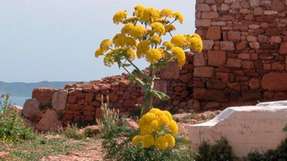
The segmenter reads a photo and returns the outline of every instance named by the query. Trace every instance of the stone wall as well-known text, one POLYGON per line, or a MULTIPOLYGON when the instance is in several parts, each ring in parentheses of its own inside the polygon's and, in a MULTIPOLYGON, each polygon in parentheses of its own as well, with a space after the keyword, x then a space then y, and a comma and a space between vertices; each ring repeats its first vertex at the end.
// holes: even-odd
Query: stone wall
POLYGON ((270 100, 287 99, 287 93, 286 59, 287 49, 287 0, 197 0, 196 11, 196 22, 197 32, 205 39, 205 50, 204 54, 195 56, 194 65, 194 82, 193 97, 200 102, 202 110, 214 107, 226 107, 233 105, 252 104, 262 100, 270 100))
POLYGON ((109 107, 119 109, 121 113, 131 112, 136 110, 136 105, 143 102, 143 93, 140 87, 137 86, 130 83, 129 82, 126 75, 109 77, 108 77, 101 80, 89 82, 90 83, 80 83, 76 84, 66 85, 65 89, 68 93, 65 109, 63 115, 63 121, 66 122, 72 121, 75 122, 83 121, 88 122, 93 121, 100 115, 100 111, 101 103, 109 102, 109 107))
MULTIPOLYGON (((204 40, 204 50, 203 54, 187 54, 187 64, 181 69, 176 68, 176 64, 170 64, 158 74, 162 80, 156 83, 156 88, 168 94, 172 98, 167 102, 156 102, 160 107, 164 107, 174 112, 220 109, 235 105, 255 104, 258 101, 269 101, 274 100, 287 99, 287 0, 197 0, 196 9, 196 32, 200 34, 204 40)), ((99 114, 102 96, 109 96, 110 107, 119 108, 122 113, 133 111, 137 109, 137 104, 143 103, 143 93, 141 88, 129 82, 126 75, 114 76, 100 80, 87 83, 78 83, 67 86, 52 96, 52 93, 46 90, 35 90, 33 93, 33 98, 39 101, 39 107, 45 106, 54 108, 57 111, 59 118, 65 122, 76 121, 94 121, 99 114)), ((41 118, 35 116, 36 120, 41 118)))

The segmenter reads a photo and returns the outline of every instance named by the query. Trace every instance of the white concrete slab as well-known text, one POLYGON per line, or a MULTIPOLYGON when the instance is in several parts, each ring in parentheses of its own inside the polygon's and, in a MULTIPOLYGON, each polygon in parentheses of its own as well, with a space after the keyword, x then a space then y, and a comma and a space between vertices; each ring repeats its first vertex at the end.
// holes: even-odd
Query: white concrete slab
POLYGON ((197 149, 199 145, 206 141, 210 143, 214 143, 214 142, 222 137, 226 138, 232 146, 235 153, 238 157, 246 156, 249 152, 256 151, 265 151, 271 149, 275 149, 287 136, 283 129, 287 123, 287 101, 281 101, 279 102, 273 102, 261 103, 256 106, 231 107, 226 109, 213 119, 204 123, 193 125, 187 125, 189 124, 182 125, 189 137, 191 141, 192 145, 195 150, 197 149))

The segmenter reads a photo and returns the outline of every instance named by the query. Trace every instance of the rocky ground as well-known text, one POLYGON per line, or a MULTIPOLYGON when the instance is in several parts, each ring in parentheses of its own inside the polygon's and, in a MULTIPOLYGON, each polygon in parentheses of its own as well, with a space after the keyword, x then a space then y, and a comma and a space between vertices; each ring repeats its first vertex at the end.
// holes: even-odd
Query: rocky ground
MULTIPOLYGON (((41 136, 41 139, 23 143, 15 145, 8 145, 0 142, 0 160, 7 161, 62 161, 103 161, 104 152, 101 146, 101 139, 98 137, 79 139, 68 138, 62 134, 45 134, 41 136)), ((196 113, 186 113, 173 115, 176 120, 180 123, 189 123, 194 124, 203 122, 211 119, 215 117, 220 111, 206 111, 208 112, 196 113)), ((136 123, 132 122, 131 121, 131 125, 136 123)), ((83 129, 79 129, 79 131, 83 131, 83 129)))
POLYGON ((101 145, 101 141, 99 138, 92 143, 87 143, 82 149, 72 152, 68 152, 67 154, 61 155, 50 156, 42 158, 40 161, 103 161, 103 151, 101 145))

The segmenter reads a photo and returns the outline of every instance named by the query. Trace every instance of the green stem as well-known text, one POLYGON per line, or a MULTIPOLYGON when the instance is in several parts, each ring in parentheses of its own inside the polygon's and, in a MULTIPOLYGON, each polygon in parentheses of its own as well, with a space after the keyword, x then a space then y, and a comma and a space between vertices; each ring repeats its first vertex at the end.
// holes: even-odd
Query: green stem
POLYGON ((144 92, 145 92, 144 95, 144 102, 143 106, 141 110, 141 116, 147 111, 154 106, 153 105, 154 100, 153 95, 152 97, 150 90, 151 92, 154 88, 154 82, 156 77, 155 75, 155 71, 154 66, 152 63, 149 68, 149 76, 150 78, 147 83, 147 86, 144 92))
POLYGON ((142 72, 131 60, 127 59, 128 62, 138 71, 142 73, 142 72))

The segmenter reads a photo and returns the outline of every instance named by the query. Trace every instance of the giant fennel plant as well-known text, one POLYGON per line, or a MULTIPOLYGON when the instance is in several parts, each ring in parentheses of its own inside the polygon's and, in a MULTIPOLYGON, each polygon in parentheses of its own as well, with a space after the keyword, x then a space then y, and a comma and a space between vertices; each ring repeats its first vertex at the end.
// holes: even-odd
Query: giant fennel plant
MULTIPOLYGON (((155 89, 155 82, 158 78, 156 74, 160 69, 171 62, 177 62, 177 65, 180 69, 186 62, 186 54, 194 52, 200 53, 203 48, 202 38, 197 33, 189 34, 174 34, 177 22, 183 24, 184 17, 180 12, 176 12, 169 9, 159 9, 150 7, 146 7, 142 5, 136 5, 134 9, 132 16, 128 16, 127 11, 117 11, 113 17, 114 24, 122 25, 121 31, 115 35, 112 39, 106 39, 101 42, 99 47, 95 52, 96 57, 102 57, 106 66, 110 66, 117 64, 119 68, 124 69, 129 75, 130 80, 134 81, 144 89, 144 103, 142 106, 141 117, 139 120, 139 129, 126 133, 126 130, 119 130, 117 121, 102 121, 110 124, 114 126, 111 126, 104 123, 102 127, 107 134, 104 138, 104 145, 109 153, 107 158, 112 158, 118 161, 130 161, 134 160, 155 161, 176 161, 191 160, 188 152, 188 148, 182 149, 179 144, 178 130, 178 126, 170 113, 153 107, 153 103, 155 98, 163 100, 169 97, 164 93, 155 89), (144 71, 139 68, 134 61, 138 59, 145 59, 148 63, 148 68, 144 71)), ((110 120, 108 116, 104 116, 101 120, 110 120)))
POLYGON ((201 52, 203 48, 202 39, 198 34, 173 34, 176 30, 176 23, 178 22, 182 24, 184 20, 184 16, 180 12, 176 12, 169 9, 159 9, 150 7, 146 7, 142 5, 137 5, 134 9, 132 16, 128 16, 127 11, 117 11, 113 17, 113 22, 118 25, 122 25, 121 31, 115 35, 112 39, 106 39, 101 42, 99 47, 96 51, 95 55, 98 57, 103 56, 105 65, 109 66, 116 64, 127 72, 130 78, 141 86, 144 90, 144 102, 141 115, 153 106, 154 97, 161 100, 168 99, 168 96, 162 92, 154 89, 155 80, 157 79, 156 72, 161 68, 171 62, 176 61, 179 67, 182 67, 186 62, 186 53, 191 53, 188 51, 197 52, 201 52), (149 66, 145 72, 139 69, 134 60, 143 58, 148 62, 149 66))

